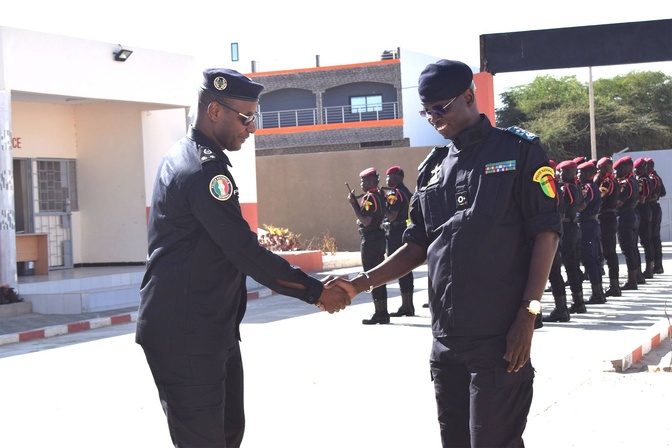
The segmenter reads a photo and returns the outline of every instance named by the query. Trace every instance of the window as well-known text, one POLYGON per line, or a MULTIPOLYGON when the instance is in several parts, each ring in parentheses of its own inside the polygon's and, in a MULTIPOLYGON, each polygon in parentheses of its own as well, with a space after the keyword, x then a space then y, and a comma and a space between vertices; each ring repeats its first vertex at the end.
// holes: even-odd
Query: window
POLYGON ((73 160, 37 160, 38 178, 39 212, 65 212, 67 200, 70 200, 70 210, 79 210, 78 203, 76 173, 76 162, 73 160))
POLYGON ((356 113, 377 112, 382 111, 382 95, 370 95, 368 96, 361 96, 351 97, 350 100, 351 113, 356 113))
POLYGON ((238 43, 231 43, 231 61, 235 62, 239 60, 239 54, 238 43))

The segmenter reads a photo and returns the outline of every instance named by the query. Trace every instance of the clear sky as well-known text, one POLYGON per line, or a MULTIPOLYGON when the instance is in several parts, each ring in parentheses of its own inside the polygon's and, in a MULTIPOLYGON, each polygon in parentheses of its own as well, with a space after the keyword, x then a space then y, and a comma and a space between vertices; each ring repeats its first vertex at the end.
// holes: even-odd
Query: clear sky
MULTIPOLYGON (((202 0, 177 1, 137 0, 117 0, 109 2, 73 0, 0 0, 0 25, 109 42, 131 48, 144 48, 193 55, 199 66, 230 66, 230 44, 238 42, 241 61, 256 61, 258 71, 314 67, 316 55, 320 55, 320 66, 380 60, 381 52, 399 47, 441 58, 462 60, 473 67, 479 67, 479 35, 484 34, 665 19, 672 18, 672 3, 668 0, 638 0, 625 6, 600 0, 567 0, 549 3, 532 0, 505 2, 500 0, 421 2, 417 1, 341 0, 337 1, 293 0, 212 1, 202 0)), ((513 86, 527 83, 540 73, 554 76, 575 75, 583 82, 588 82, 588 68, 540 72, 504 73, 495 76, 495 95, 513 86)), ((662 63, 592 68, 593 78, 610 77, 636 70, 660 70, 672 77, 672 61, 662 63)), ((251 65, 244 68, 239 71, 251 71, 251 65)))

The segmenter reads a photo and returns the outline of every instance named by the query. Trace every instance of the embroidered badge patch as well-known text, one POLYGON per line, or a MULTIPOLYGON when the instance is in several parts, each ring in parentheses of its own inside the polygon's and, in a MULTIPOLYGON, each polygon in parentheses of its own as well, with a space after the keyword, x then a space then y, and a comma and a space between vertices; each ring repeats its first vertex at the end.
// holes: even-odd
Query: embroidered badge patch
POLYGON ((485 167, 485 174, 489 174, 501 172, 512 171, 516 169, 516 160, 507 160, 509 161, 504 161, 486 164, 485 167))
POLYGON ((554 179, 555 172, 550 166, 545 166, 538 169, 533 176, 533 181, 539 183, 544 194, 550 198, 555 198, 557 193, 555 184, 554 179))
POLYGON ((210 192, 214 198, 220 201, 225 201, 229 199, 233 193, 233 187, 232 183, 229 178, 223 175, 217 175, 211 180, 210 185, 210 192))

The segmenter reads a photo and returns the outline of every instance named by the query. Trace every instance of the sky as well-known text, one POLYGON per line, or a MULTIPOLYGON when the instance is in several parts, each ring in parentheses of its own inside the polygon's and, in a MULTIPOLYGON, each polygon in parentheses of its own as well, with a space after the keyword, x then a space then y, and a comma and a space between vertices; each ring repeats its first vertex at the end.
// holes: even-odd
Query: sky
MULTIPOLYGON (((672 5, 669 0, 639 0, 627 7, 605 6, 604 0, 566 0, 543 5, 539 0, 521 0, 509 3, 499 0, 423 2, 414 1, 344 0, 335 1, 295 0, 214 1, 194 0, 183 2, 148 0, 117 0, 110 2, 71 0, 0 0, 0 25, 119 44, 129 49, 141 48, 193 55, 198 66, 230 66, 230 43, 238 42, 241 61, 256 61, 257 71, 266 71, 314 67, 319 54, 321 66, 327 66, 379 60, 382 52, 399 48, 442 58, 460 60, 473 67, 479 68, 479 35, 486 34, 665 19, 672 18, 672 5)), ((563 76, 576 75, 581 82, 589 82, 589 68, 496 74, 493 80, 496 96, 512 87, 529 83, 538 75, 563 76)), ((633 71, 656 70, 672 76, 672 60, 668 62, 592 68, 592 79, 607 78, 633 71)), ((251 72, 251 65, 237 70, 251 72)))

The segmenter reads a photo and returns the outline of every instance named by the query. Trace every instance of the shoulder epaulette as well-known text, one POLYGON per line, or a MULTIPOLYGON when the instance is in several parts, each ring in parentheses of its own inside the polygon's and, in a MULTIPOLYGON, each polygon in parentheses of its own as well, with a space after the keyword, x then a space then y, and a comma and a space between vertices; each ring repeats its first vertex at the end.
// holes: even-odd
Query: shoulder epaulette
POLYGON ((511 126, 505 129, 506 131, 515 135, 530 142, 532 142, 539 137, 536 135, 516 126, 511 126))
POLYGON ((199 159, 201 163, 202 164, 214 160, 216 160, 216 157, 212 151, 209 147, 198 144, 199 155, 199 159))
POLYGON ((431 160, 435 157, 436 157, 440 150, 445 149, 448 147, 446 146, 437 146, 439 147, 434 147, 427 157, 421 163, 418 167, 418 172, 421 172, 424 167, 428 165, 431 160))

